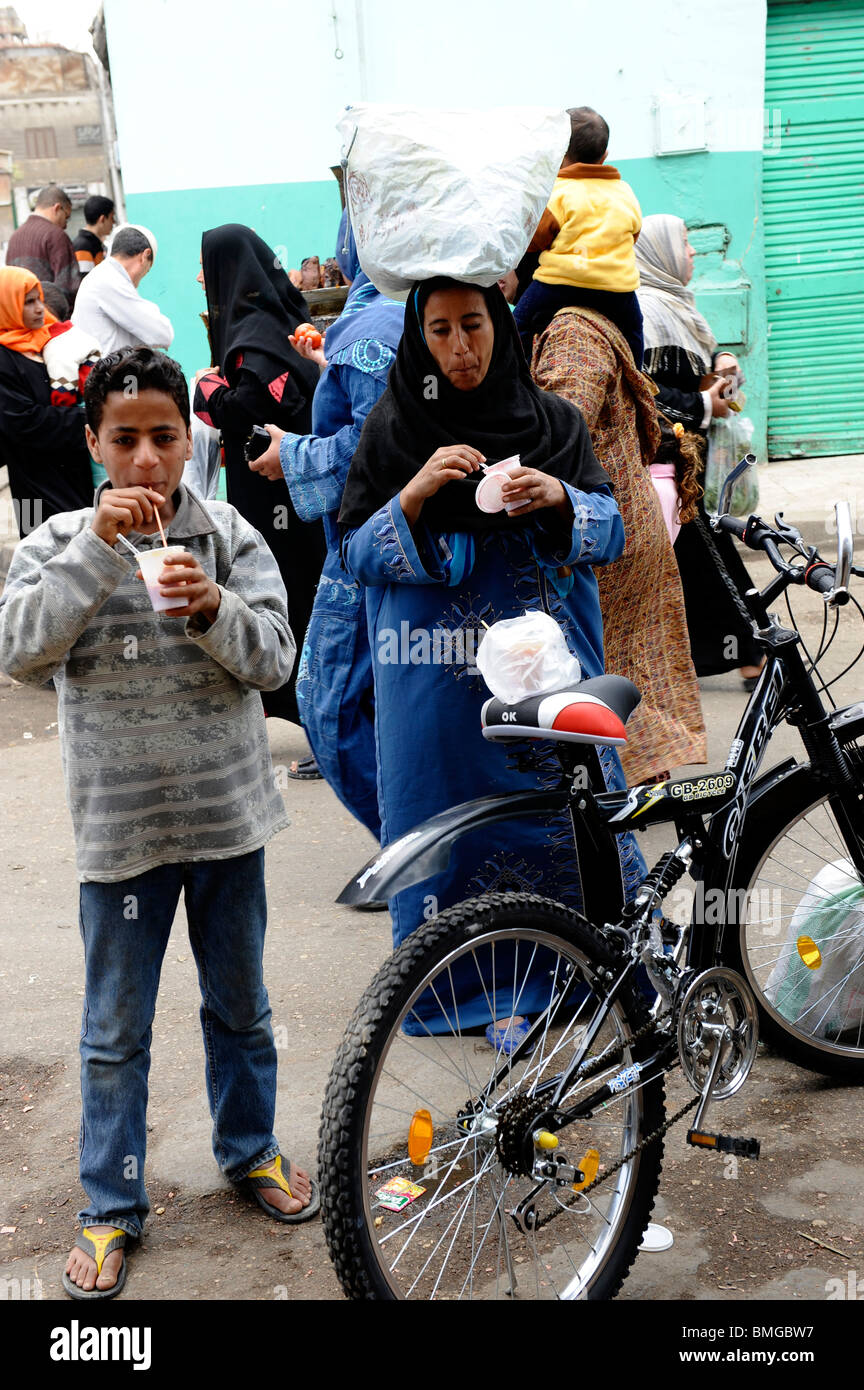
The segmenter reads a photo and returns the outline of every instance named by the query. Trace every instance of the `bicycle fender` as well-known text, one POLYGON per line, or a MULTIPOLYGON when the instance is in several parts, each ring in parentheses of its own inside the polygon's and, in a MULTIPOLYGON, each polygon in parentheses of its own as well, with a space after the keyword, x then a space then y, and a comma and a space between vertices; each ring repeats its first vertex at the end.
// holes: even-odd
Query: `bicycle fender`
POLYGON ((387 901, 400 891, 445 870, 449 864, 452 845, 467 832, 499 822, 524 816, 556 813, 567 809, 570 799, 566 789, 520 792, 481 798, 455 806, 427 820, 377 852, 347 884, 336 900, 339 904, 354 905, 387 901))

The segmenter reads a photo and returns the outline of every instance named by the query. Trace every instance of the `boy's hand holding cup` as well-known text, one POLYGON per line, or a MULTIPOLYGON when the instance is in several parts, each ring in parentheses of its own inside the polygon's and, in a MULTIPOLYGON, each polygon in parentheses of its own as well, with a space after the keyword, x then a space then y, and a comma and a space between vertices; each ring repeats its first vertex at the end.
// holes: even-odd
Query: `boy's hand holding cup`
POLYGON ((221 591, 203 570, 198 560, 181 546, 168 546, 141 553, 139 575, 146 583, 154 610, 164 611, 167 617, 190 617, 198 613, 210 623, 216 620, 221 600, 221 591))

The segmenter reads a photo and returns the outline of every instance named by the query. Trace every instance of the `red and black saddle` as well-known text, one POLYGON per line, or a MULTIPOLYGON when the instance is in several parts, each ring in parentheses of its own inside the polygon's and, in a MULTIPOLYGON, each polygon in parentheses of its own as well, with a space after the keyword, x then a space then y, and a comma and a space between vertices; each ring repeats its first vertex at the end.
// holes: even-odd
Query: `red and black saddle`
POLYGON ((627 742, 625 724, 641 699, 639 689, 626 678, 614 675, 605 675, 577 683, 561 691, 541 694, 510 704, 493 697, 484 703, 481 714, 483 736, 491 741, 533 738, 602 745, 621 745, 627 742))

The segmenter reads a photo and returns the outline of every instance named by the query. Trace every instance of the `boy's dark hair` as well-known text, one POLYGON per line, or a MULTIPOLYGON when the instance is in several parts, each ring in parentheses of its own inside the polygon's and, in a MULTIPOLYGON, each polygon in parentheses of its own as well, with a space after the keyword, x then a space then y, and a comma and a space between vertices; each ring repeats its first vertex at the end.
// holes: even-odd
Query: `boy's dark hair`
POLYGON ((45 306, 55 317, 60 322, 67 322, 70 317, 69 301, 63 290, 53 282, 43 281, 41 285, 45 306))
POLYGON ((131 347, 118 350, 100 359, 94 366, 87 379, 84 392, 85 418, 92 431, 98 433, 107 396, 115 392, 129 396, 145 390, 159 391, 172 398, 187 428, 191 420, 188 387, 180 365, 173 359, 148 347, 131 347))
POLYGON ((569 163, 599 163, 608 149, 609 135, 609 127, 604 118, 588 106, 568 109, 571 126, 571 135, 566 156, 569 163))
POLYGON ((93 195, 85 201, 83 209, 86 226, 93 226, 97 223, 100 217, 108 217, 115 209, 115 204, 113 200, 101 195, 93 195))
POLYGON ((58 204, 71 208, 71 199, 65 190, 57 184, 50 184, 40 190, 34 202, 34 208, 54 207, 58 204))
POLYGON ((138 228, 127 226, 116 232, 111 243, 111 257, 122 257, 131 259, 145 251, 150 250, 152 259, 152 246, 149 240, 138 228))

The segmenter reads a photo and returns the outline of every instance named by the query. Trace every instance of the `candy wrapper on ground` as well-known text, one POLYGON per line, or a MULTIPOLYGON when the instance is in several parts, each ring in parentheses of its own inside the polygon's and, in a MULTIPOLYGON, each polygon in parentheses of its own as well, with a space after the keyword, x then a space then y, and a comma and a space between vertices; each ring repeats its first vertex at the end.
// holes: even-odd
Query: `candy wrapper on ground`
POLYGON ((577 658, 570 653, 562 629, 549 614, 539 612, 528 612, 518 618, 502 620, 492 625, 485 633, 478 649, 477 665, 488 687, 494 696, 510 704, 537 694, 560 691, 581 680, 581 669, 577 658))

